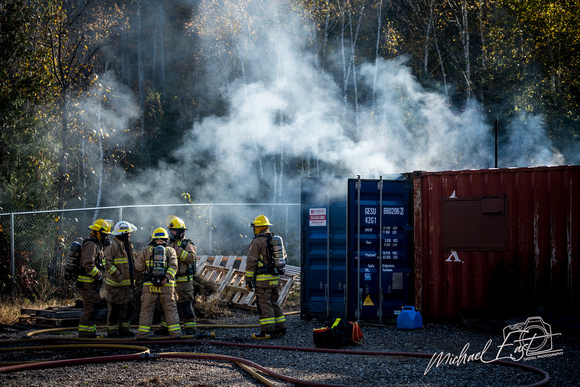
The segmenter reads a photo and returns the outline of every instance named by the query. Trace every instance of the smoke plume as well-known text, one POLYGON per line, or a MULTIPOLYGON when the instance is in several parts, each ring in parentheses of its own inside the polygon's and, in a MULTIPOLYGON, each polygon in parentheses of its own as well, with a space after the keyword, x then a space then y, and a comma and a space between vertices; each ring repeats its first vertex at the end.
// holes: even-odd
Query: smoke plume
MULTIPOLYGON (((229 35, 228 47, 237 47, 230 60, 237 63, 236 70, 227 71, 223 55, 215 55, 208 68, 220 69, 214 74, 209 74, 208 95, 220 95, 228 102, 228 115, 204 117, 193 126, 174 156, 181 164, 143 173, 128 184, 135 202, 177 202, 182 192, 194 192, 196 201, 207 202, 299 202, 300 177, 331 175, 371 178, 421 170, 430 171, 473 168, 489 168, 494 166, 494 142, 493 131, 476 100, 468 101, 462 112, 452 109, 445 95, 422 87, 413 76, 404 58, 365 63, 357 67, 356 79, 359 95, 365 94, 368 102, 356 105, 343 97, 343 85, 318 65, 317 57, 308 48, 313 41, 313 26, 301 14, 283 6, 285 1, 256 1, 251 16, 245 21, 252 35, 229 35), (172 180, 170 191, 162 182, 172 180), (222 87, 216 90, 215 83, 219 78, 222 87)), ((542 127, 541 117, 525 117, 509 129, 506 145, 500 152, 501 166, 529 166, 563 163, 564 159, 552 146, 542 127)), ((209 27, 202 40, 208 45, 204 52, 221 52, 219 23, 225 16, 200 5, 200 16, 209 27)), ((334 57, 342 61, 340 51, 334 57)))

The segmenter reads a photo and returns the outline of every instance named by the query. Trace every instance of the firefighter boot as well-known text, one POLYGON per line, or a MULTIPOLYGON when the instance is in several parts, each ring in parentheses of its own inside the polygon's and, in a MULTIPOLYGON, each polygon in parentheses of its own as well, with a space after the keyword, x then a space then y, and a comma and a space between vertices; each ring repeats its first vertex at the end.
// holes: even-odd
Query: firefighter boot
POLYGON ((78 335, 79 338, 98 338, 98 335, 96 333, 92 332, 80 332, 78 335))
POLYGON ((132 314, 135 308, 133 303, 134 302, 130 301, 123 304, 123 311, 121 315, 120 323, 118 333, 119 331, 119 337, 128 338, 134 338, 135 334, 130 330, 130 323, 132 314))
POLYGON ((271 332, 261 332, 258 334, 252 334, 252 339, 269 339, 272 337, 270 333, 271 332))
POLYGON ((285 335, 286 333, 286 328, 280 328, 282 329, 277 329, 272 333, 272 337, 280 337, 285 335))
POLYGON ((168 336, 169 334, 169 333, 168 329, 166 325, 162 324, 159 328, 154 331, 154 334, 158 336, 168 336))
POLYGON ((170 339, 174 340, 178 340, 183 339, 182 333, 181 330, 177 330, 179 331, 171 332, 170 337, 170 339))
POLYGON ((107 324, 107 338, 119 338, 119 326, 120 320, 123 304, 119 303, 111 303, 110 307, 107 324))
POLYGON ((135 336, 135 334, 131 331, 129 329, 123 328, 124 329, 119 329, 118 335, 119 337, 128 338, 134 338, 135 336))

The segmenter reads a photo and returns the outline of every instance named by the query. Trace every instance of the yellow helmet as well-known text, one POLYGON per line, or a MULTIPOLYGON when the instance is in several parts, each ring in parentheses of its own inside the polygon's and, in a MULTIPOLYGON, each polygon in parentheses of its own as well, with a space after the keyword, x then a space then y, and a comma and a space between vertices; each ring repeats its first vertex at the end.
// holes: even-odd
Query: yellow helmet
POLYGON ((263 215, 260 215, 256 217, 250 225, 252 227, 266 227, 272 225, 269 221, 267 217, 263 215))
POLYGON ((89 229, 106 234, 111 234, 112 220, 97 219, 90 227, 89 225, 89 229))
POLYGON ((152 240, 159 239, 169 239, 169 236, 167 230, 161 227, 155 229, 151 237, 152 240))
POLYGON ((177 217, 174 215, 170 215, 166 220, 167 227, 170 229, 182 229, 187 230, 187 229, 184 222, 181 218, 177 217))

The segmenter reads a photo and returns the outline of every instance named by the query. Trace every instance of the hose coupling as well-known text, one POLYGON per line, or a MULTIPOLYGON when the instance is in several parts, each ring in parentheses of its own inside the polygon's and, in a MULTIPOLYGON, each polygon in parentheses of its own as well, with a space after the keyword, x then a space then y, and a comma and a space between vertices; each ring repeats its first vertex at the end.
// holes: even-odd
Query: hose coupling
POLYGON ((147 360, 150 359, 155 359, 160 357, 161 356, 157 353, 156 353, 145 352, 140 354, 141 359, 147 360))

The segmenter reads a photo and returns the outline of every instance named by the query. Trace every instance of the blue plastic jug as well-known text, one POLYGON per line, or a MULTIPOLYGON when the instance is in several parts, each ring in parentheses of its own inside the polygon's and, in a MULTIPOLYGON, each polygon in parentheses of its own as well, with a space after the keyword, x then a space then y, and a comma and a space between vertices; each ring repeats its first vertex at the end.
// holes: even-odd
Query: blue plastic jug
POLYGON ((422 317, 418 309, 412 306, 404 306, 401 311, 397 318, 397 329, 415 329, 422 328, 422 317))

